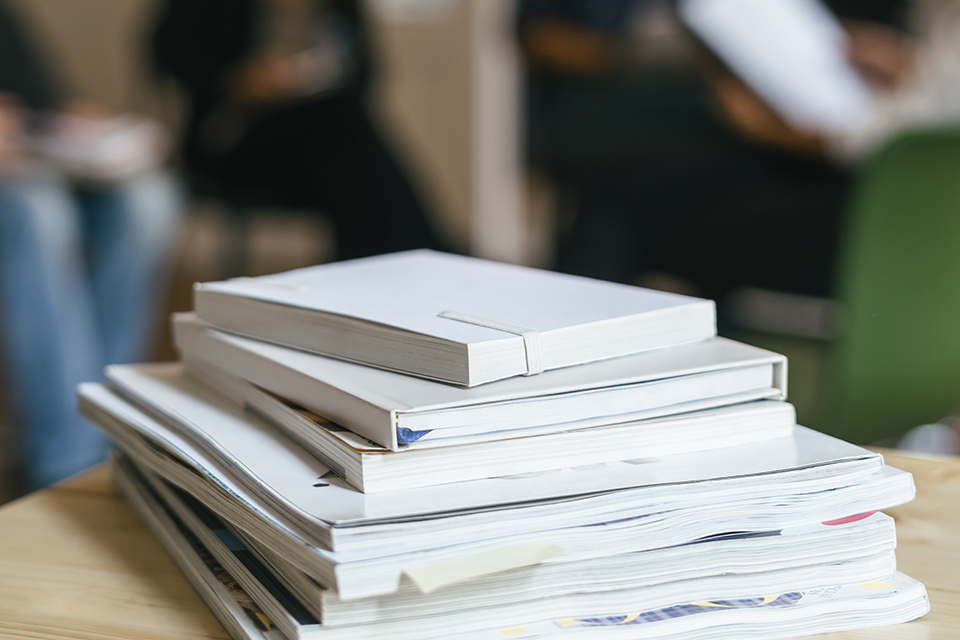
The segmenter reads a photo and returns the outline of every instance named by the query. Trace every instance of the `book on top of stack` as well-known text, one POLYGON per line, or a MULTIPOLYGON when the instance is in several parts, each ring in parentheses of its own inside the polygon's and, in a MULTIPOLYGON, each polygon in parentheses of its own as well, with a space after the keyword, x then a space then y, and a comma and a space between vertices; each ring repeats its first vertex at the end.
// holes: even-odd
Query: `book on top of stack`
POLYGON ((711 301, 563 274, 423 250, 418 250, 329 264, 269 276, 195 285, 195 309, 202 320, 234 333, 396 371, 468 386, 691 342, 716 335, 715 308, 711 301))
POLYGON ((233 636, 239 638, 487 638, 508 637, 713 638, 784 637, 908 621, 929 609, 923 585, 896 571, 894 521, 878 511, 913 499, 912 476, 884 465, 880 455, 795 424, 794 408, 786 401, 786 362, 783 356, 715 336, 714 306, 708 301, 461 257, 418 251, 324 265, 280 275, 197 285, 197 314, 178 314, 173 320, 182 362, 107 367, 107 383, 80 385, 80 410, 116 442, 115 480, 233 636))

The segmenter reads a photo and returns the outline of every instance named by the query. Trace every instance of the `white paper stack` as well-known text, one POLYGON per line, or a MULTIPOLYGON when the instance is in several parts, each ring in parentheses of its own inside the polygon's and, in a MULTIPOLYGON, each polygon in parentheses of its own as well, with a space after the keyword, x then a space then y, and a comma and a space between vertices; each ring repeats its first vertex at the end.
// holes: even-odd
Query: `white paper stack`
POLYGON ((108 433, 122 451, 115 464, 117 482, 234 637, 400 638, 589 637, 710 638, 777 637, 907 621, 928 609, 923 585, 896 573, 894 521, 878 511, 913 499, 912 476, 884 465, 882 456, 797 425, 786 397, 786 363, 782 356, 714 336, 711 303, 624 288, 461 258, 413 252, 198 288, 200 314, 219 328, 186 313, 173 321, 184 362, 107 367, 107 383, 80 386, 80 411, 108 433), (437 354, 455 343, 465 345, 461 385, 437 381, 446 366, 437 354), (516 348, 524 362, 549 366, 497 370, 498 382, 475 384, 495 369, 488 354, 516 348), (444 308, 486 321, 480 333, 471 322, 453 321, 464 340, 428 328, 444 308), (633 336, 620 354, 602 336, 609 332, 633 336), (350 343, 369 339, 377 346, 354 353, 350 343), (419 353, 420 365, 405 366, 410 353, 419 353), (576 309, 578 295, 597 308, 576 309), (483 332, 521 334, 490 339, 483 332), (649 316, 669 315, 666 325, 649 316), (302 343, 316 329, 317 342, 302 343))

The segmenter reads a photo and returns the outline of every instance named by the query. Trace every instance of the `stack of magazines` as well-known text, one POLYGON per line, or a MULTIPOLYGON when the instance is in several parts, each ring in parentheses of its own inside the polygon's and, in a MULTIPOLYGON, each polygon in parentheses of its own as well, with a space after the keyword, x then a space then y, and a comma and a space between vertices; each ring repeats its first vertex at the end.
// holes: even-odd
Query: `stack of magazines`
POLYGON ((80 386, 80 411, 114 438, 116 481, 234 638, 412 639, 437 638, 777 638, 904 622, 929 610, 924 585, 896 571, 894 522, 879 510, 908 502, 915 494, 911 475, 884 465, 882 456, 798 425, 786 396, 786 363, 783 356, 717 337, 714 307, 710 301, 445 254, 415 251, 324 265, 271 276, 197 285, 194 312, 173 318, 181 362, 107 367, 107 383, 80 386))

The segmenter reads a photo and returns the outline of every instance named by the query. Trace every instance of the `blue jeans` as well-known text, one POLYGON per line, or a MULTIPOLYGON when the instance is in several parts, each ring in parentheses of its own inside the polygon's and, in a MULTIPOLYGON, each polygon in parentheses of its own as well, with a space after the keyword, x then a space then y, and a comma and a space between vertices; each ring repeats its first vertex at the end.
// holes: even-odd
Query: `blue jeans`
POLYGON ((100 380, 105 364, 138 361, 146 355, 161 285, 176 237, 182 208, 181 193, 174 179, 163 173, 153 173, 112 188, 78 192, 56 175, 44 175, 23 179, 0 180, 0 314, 11 387, 21 424, 19 444, 28 489, 37 489, 74 474, 105 459, 109 443, 103 434, 77 415, 75 388, 79 382, 100 380))

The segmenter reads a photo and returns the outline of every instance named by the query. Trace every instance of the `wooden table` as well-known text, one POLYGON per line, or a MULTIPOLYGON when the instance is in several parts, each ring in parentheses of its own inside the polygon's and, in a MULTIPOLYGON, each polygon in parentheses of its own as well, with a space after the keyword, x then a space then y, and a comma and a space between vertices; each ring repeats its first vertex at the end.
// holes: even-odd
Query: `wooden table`
MULTIPOLYGON (((108 469, 101 468, 60 486, 25 497, 0 509, 0 638, 61 639, 158 639, 225 638, 229 637, 122 496, 111 486, 108 469)), ((927 585, 933 610, 922 619, 903 625, 817 636, 822 640, 960 640, 960 503, 960 458, 945 458, 933 462, 887 453, 887 462, 914 474, 918 490, 916 501, 888 511, 897 521, 899 568, 927 585)))

